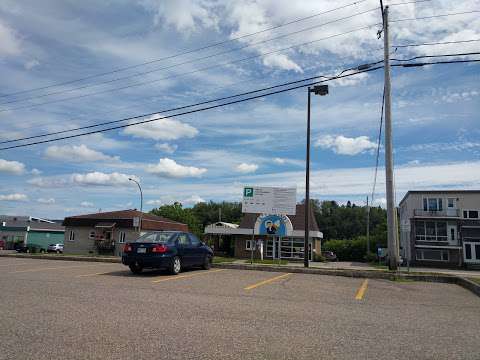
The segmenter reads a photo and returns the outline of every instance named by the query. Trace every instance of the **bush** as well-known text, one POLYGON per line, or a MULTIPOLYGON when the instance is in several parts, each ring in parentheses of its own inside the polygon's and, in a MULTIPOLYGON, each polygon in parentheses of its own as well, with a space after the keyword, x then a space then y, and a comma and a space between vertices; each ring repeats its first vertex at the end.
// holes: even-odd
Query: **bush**
MULTIPOLYGON (((322 247, 323 251, 332 251, 336 254, 338 259, 342 261, 365 261, 367 255, 366 250, 367 246, 366 242, 366 237, 362 236, 351 240, 330 240, 324 243, 322 247)), ((370 248, 375 250, 375 245, 372 238, 370 241, 370 248)), ((368 255, 369 257, 372 255, 368 255)))
POLYGON ((377 255, 375 253, 371 252, 367 253, 364 257, 364 260, 367 262, 376 262, 377 260, 377 255))

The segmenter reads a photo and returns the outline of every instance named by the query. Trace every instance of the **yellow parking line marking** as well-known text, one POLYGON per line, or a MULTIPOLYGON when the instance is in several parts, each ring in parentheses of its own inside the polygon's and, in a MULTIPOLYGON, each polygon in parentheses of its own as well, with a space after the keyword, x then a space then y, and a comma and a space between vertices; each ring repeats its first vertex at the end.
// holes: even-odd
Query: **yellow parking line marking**
POLYGON ((355 299, 358 300, 362 300, 364 296, 368 286, 368 279, 365 279, 364 281, 358 290, 355 296, 355 299))
POLYGON ((152 283, 158 283, 167 281, 193 277, 196 276, 204 275, 222 271, 224 271, 227 269, 216 269, 218 270, 213 270, 202 272, 191 274, 180 275, 176 275, 152 281, 152 283))
MULTIPOLYGON (((95 264, 93 265, 87 265, 69 266, 57 267, 39 268, 33 269, 21 270, 17 271, 9 272, 9 274, 18 273, 32 272, 50 270, 67 269, 71 268, 88 267, 98 266, 102 264, 95 264)), ((105 264, 103 264, 103 265, 107 265, 105 264)))
POLYGON ((257 283, 244 288, 244 290, 251 290, 258 287, 275 281, 289 276, 292 274, 288 273, 286 274, 285 274, 268 279, 257 283))

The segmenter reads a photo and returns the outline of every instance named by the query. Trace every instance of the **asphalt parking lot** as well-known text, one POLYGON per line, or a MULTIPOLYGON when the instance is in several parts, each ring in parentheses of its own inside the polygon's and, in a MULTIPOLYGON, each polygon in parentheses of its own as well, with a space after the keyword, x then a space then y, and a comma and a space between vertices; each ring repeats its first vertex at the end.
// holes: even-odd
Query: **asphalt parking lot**
POLYGON ((343 277, 219 269, 189 271, 173 276, 154 271, 135 276, 120 264, 9 258, 0 258, 0 359, 480 359, 480 299, 463 288, 449 284, 356 279, 343 277))

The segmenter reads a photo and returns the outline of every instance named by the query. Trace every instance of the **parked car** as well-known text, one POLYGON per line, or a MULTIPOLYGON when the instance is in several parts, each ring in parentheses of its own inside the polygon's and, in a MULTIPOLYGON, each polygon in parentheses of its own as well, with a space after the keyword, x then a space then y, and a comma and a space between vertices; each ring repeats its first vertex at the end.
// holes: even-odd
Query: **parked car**
POLYGON ((213 259, 213 251, 193 234, 184 232, 163 231, 161 232, 150 232, 140 237, 134 242, 126 243, 123 250, 122 263, 130 268, 131 271, 136 274, 141 273, 144 268, 166 269, 171 273, 175 275, 181 272, 183 268, 192 267, 200 267, 204 269, 209 269, 213 259))
POLYGON ((64 247, 64 245, 59 243, 57 244, 52 244, 48 245, 47 250, 48 253, 54 252, 59 253, 63 253, 64 247))
POLYGON ((30 252, 29 248, 22 243, 17 243, 14 248, 15 250, 16 251, 20 253, 25 253, 30 252))
POLYGON ((338 261, 338 259, 335 253, 331 251, 322 251, 322 255, 327 259, 325 260, 332 261, 338 261))

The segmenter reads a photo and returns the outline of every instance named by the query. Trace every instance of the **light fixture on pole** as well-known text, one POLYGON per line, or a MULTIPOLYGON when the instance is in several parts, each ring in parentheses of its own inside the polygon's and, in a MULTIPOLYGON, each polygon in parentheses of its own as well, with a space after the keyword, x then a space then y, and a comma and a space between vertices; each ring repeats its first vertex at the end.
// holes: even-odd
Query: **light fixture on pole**
POLYGON ((143 194, 142 189, 139 182, 132 178, 128 178, 128 180, 133 182, 136 183, 139 189, 140 193, 140 201, 141 199, 140 208, 140 213, 138 229, 140 234, 141 230, 142 219, 143 209, 143 194))
POLYGON ((311 97, 311 93, 314 93, 316 95, 324 96, 328 94, 328 85, 317 85, 308 88, 307 120, 307 131, 306 160, 306 173, 305 178, 306 182, 305 191, 305 225, 304 248, 304 267, 309 267, 309 228, 310 202, 309 193, 310 161, 310 117, 311 97))

